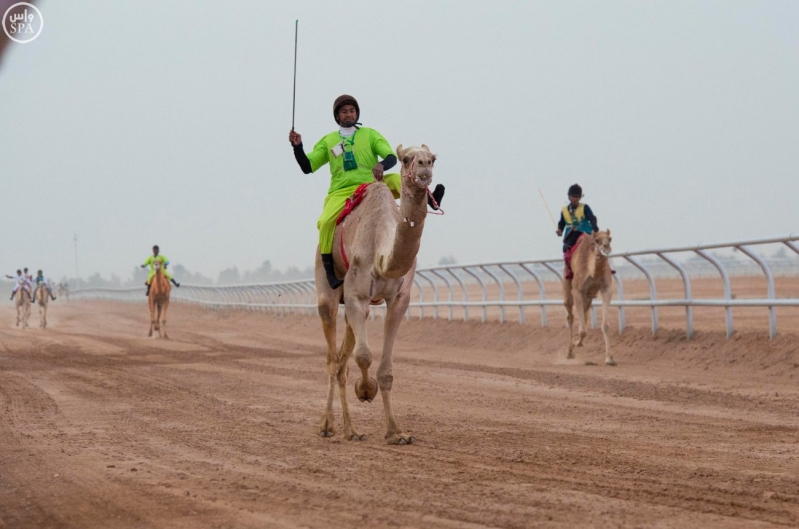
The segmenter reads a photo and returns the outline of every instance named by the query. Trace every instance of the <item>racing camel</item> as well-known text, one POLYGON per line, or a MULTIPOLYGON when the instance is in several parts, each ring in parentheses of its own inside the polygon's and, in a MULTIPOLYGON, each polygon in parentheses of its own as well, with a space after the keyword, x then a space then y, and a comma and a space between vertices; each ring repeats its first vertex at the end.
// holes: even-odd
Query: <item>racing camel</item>
POLYGON ((392 353, 395 338, 409 303, 416 266, 416 259, 426 218, 428 188, 432 181, 435 156, 426 145, 404 149, 401 144, 397 149, 397 156, 402 164, 402 187, 399 207, 388 187, 381 182, 369 184, 360 205, 337 226, 334 237, 333 254, 337 276, 344 279, 343 286, 333 290, 329 285, 320 255, 317 250, 315 277, 319 312, 327 345, 328 390, 326 408, 317 433, 327 438, 335 434, 333 412, 334 386, 338 384, 343 416, 343 434, 346 440, 366 440, 352 424, 346 393, 349 357, 353 355, 362 375, 355 385, 355 394, 360 401, 371 402, 380 389, 387 425, 385 437, 389 444, 410 445, 416 439, 404 433, 397 424, 393 412, 391 392, 394 379, 392 353), (377 380, 369 376, 372 354, 367 335, 366 321, 370 304, 387 303, 381 361, 377 370, 377 380), (344 337, 340 350, 336 346, 336 317, 342 297, 346 312, 344 337))
POLYGON ((36 305, 37 305, 40 317, 40 328, 47 328, 47 312, 49 300, 49 293, 47 289, 43 283, 36 291, 35 296, 36 305))
POLYGON ((153 338, 153 330, 158 331, 158 336, 166 339, 168 337, 166 329, 167 312, 170 300, 171 286, 163 272, 161 261, 155 260, 153 264, 155 268, 155 275, 153 276, 150 290, 148 298, 151 323, 148 336, 153 338))
POLYGON ((22 326, 23 329, 29 326, 28 322, 30 315, 30 293, 24 286, 20 286, 15 293, 15 298, 14 298, 17 316, 16 322, 16 326, 22 326))
POLYGON ((601 327, 604 339, 606 352, 605 365, 616 365, 610 350, 608 315, 610 306, 612 279, 612 271, 607 257, 612 252, 610 230, 596 232, 592 235, 585 234, 581 236, 571 257, 572 279, 563 279, 564 304, 567 312, 567 320, 570 331, 570 340, 567 358, 574 358, 574 347, 582 346, 586 331, 587 314, 595 297, 600 293, 602 300, 602 320, 601 327), (574 312, 577 312, 578 328, 576 334, 574 327, 574 312))

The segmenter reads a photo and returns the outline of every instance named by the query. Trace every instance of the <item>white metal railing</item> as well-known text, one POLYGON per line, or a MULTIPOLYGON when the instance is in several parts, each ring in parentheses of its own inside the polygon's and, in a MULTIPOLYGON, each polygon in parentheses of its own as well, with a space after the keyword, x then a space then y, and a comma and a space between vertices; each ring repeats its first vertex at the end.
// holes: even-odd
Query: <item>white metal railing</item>
MULTIPOLYGON (((611 305, 618 308, 619 333, 626 328, 626 307, 650 307, 652 333, 659 329, 658 307, 684 307, 686 334, 689 339, 694 333, 693 307, 720 307, 725 309, 726 336, 733 335, 733 307, 764 307, 768 310, 769 333, 772 338, 777 334, 776 307, 799 307, 799 298, 776 297, 773 264, 754 249, 766 245, 780 245, 790 250, 792 258, 777 259, 779 274, 799 277, 799 234, 783 237, 610 254, 618 273, 614 275, 617 293, 611 305), (741 259, 718 256, 710 251, 738 251, 758 268, 766 282, 765 298, 733 299, 730 276, 753 272, 741 259), (723 284, 723 297, 718 299, 698 298, 692 295, 691 277, 706 276, 708 268, 715 269, 723 284), (670 274, 681 278, 684 295, 679 298, 659 299, 655 278, 670 274), (624 299, 624 281, 635 274, 643 275, 650 291, 647 299, 624 299), (678 260, 675 254, 688 254, 691 259, 678 260)), ((441 318, 440 310, 447 310, 447 319, 452 320, 456 308, 462 311, 465 322, 475 315, 470 309, 480 310, 482 322, 487 321, 489 308, 498 308, 500 322, 506 321, 506 309, 517 309, 519 322, 525 322, 525 307, 539 307, 541 311, 541 325, 548 326, 547 307, 562 306, 563 300, 546 296, 546 282, 562 280, 562 258, 439 266, 417 270, 414 281, 413 300, 405 317, 410 318, 412 310, 417 310, 420 318, 425 317, 425 309, 433 310, 432 318, 441 318), (537 284, 537 296, 524 296, 524 285, 537 284)), ((233 307, 282 313, 317 313, 314 280, 301 280, 280 283, 224 286, 183 285, 171 291, 174 300, 205 305, 212 308, 233 307)), ((145 301, 144 291, 141 287, 124 289, 84 289, 69 294, 72 298, 145 301)), ((379 312, 385 316, 385 305, 373 307, 372 318, 379 312)), ((596 311, 592 310, 592 324, 596 326, 596 311)))

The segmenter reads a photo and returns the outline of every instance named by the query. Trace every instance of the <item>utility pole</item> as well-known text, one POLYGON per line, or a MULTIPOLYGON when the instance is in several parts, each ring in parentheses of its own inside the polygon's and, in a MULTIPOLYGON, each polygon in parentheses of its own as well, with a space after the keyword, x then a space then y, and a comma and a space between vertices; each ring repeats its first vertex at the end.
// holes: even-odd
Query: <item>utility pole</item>
POLYGON ((77 236, 75 232, 74 237, 75 259, 75 266, 76 270, 75 277, 75 290, 78 290, 79 286, 78 280, 79 276, 78 265, 78 255, 77 240, 77 236))

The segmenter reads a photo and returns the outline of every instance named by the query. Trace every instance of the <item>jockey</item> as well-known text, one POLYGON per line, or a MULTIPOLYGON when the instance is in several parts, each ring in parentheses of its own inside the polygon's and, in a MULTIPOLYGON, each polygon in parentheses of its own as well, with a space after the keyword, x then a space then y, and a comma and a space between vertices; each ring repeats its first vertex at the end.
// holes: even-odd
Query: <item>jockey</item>
MULTIPOLYGON (((21 270, 17 270, 17 275, 15 276, 6 275, 7 278, 15 280, 15 284, 13 289, 12 294, 10 299, 13 300, 17 291, 21 286, 31 297, 31 283, 26 277, 21 270)), ((27 271, 27 268, 24 270, 27 271)))
POLYGON ((57 298, 53 295, 52 286, 51 282, 44 277, 42 269, 37 271, 37 276, 35 280, 36 286, 33 293, 32 298, 35 302, 36 292, 38 291, 39 287, 43 285, 54 302, 57 298))
POLYGON ((153 248, 153 255, 149 257, 141 266, 141 268, 150 267, 150 270, 147 281, 144 283, 147 287, 146 296, 149 296, 150 288, 152 280, 155 275, 155 262, 158 261, 161 263, 162 271, 166 278, 173 283, 176 287, 180 287, 180 284, 176 282, 172 276, 168 273, 167 268, 169 261, 165 256, 159 254, 159 248, 156 244, 153 248))
POLYGON ((564 254, 575 245, 581 233, 592 234, 599 231, 597 220, 590 207, 586 204, 579 203, 583 195, 581 186, 575 184, 569 187, 568 196, 570 204, 562 208, 561 216, 558 223, 557 236, 563 235, 563 250, 564 254))
MULTIPOLYGON (((301 135, 292 129, 289 134, 289 141, 293 147, 295 158, 304 174, 315 172, 326 164, 330 163, 331 182, 321 215, 317 222, 319 233, 319 249, 329 285, 335 290, 344 282, 335 276, 332 249, 336 220, 343 209, 346 201, 361 184, 383 180, 397 199, 400 195, 401 187, 400 174, 383 172, 395 166, 397 158, 386 139, 376 130, 359 126, 360 109, 356 98, 345 94, 336 99, 333 106, 333 116, 340 129, 324 136, 307 155, 304 151, 301 135), (378 163, 378 156, 384 159, 378 163)), ((444 193, 444 185, 438 184, 433 194, 437 206, 428 198, 429 205, 437 210, 444 193)))

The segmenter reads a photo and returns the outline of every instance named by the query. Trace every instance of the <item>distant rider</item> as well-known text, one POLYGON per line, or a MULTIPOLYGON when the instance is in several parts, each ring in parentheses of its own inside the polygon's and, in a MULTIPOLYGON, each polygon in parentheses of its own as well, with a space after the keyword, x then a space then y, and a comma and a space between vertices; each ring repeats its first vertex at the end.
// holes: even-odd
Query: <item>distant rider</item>
POLYGON ((43 270, 37 270, 37 276, 35 280, 36 285, 31 299, 35 301, 37 291, 42 285, 46 289, 50 296, 53 301, 57 300, 53 294, 52 285, 50 281, 43 276, 43 270))
POLYGON ((147 287, 146 296, 149 296, 152 279, 155 275, 155 262, 157 261, 161 262, 162 271, 166 278, 173 283, 176 287, 180 287, 179 283, 175 281, 173 277, 168 273, 167 268, 169 261, 165 256, 159 254, 159 248, 156 244, 153 248, 153 255, 148 258, 141 266, 141 268, 150 267, 148 278, 145 284, 147 287))
POLYGON ((566 269, 565 279, 571 279, 573 274, 570 264, 571 251, 583 233, 590 235, 599 231, 596 217, 589 206, 580 202, 583 195, 581 185, 575 184, 568 188, 569 205, 563 207, 558 225, 557 236, 563 235, 563 250, 566 269))
POLYGON ((31 283, 25 276, 21 270, 16 270, 17 275, 15 276, 6 275, 6 277, 15 281, 14 287, 12 291, 11 300, 13 300, 17 291, 21 286, 32 298, 31 291, 31 283))

